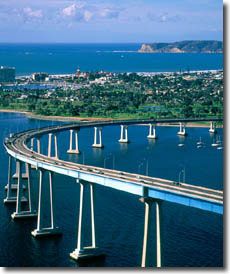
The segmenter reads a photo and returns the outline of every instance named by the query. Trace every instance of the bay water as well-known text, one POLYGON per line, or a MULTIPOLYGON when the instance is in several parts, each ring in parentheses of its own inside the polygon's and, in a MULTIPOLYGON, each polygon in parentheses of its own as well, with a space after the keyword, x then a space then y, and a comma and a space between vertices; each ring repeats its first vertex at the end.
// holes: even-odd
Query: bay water
POLYGON ((34 72, 46 72, 52 74, 62 74, 75 73, 77 69, 84 71, 98 71, 102 70, 112 72, 165 72, 203 70, 216 70, 223 69, 223 54, 213 54, 205 53, 201 54, 187 53, 179 54, 167 53, 159 53, 155 54, 141 53, 137 52, 142 44, 22 44, 8 44, 0 44, 0 66, 11 66, 15 67, 17 76, 24 75, 28 75, 34 72))
MULTIPOLYGON (((36 219, 12 220, 11 215, 15 210, 15 205, 4 205, 3 200, 6 194, 4 188, 7 182, 8 157, 2 144, 0 150, 0 266, 45 266, 71 267, 88 266, 113 267, 139 267, 141 262, 144 221, 144 205, 138 201, 139 197, 123 192, 100 186, 95 186, 95 203, 96 237, 97 246, 106 254, 106 259, 80 264, 70 259, 69 254, 76 248, 77 242, 78 213, 79 205, 79 185, 71 178, 54 174, 56 222, 63 233, 62 237, 38 239, 33 238, 31 231, 36 228, 36 219)), ((120 126, 103 127, 103 139, 104 149, 92 149, 94 128, 81 129, 79 133, 79 147, 81 151, 81 155, 70 155, 66 153, 69 145, 69 132, 60 133, 58 137, 59 154, 61 159, 75 162, 138 173, 174 180, 178 180, 179 172, 185 168, 187 183, 204 186, 215 189, 223 189, 223 150, 219 150, 211 145, 216 137, 208 132, 208 128, 187 128, 188 136, 183 138, 177 136, 178 127, 166 126, 157 127, 158 140, 153 141, 147 140, 148 126, 130 126, 128 129, 130 144, 119 144, 120 126), (206 145, 202 148, 197 148, 196 142, 201 138, 206 145), (185 144, 180 148, 179 143, 185 144)), ((162 202, 162 265, 168 267, 175 267, 186 266, 199 267, 203 266, 214 267, 223 265, 223 216, 188 207, 166 202, 162 202)), ((22 114, 14 113, 0 113, 0 139, 1 143, 9 134, 32 128, 36 128, 62 123, 55 121, 46 121, 31 119, 22 114)), ((156 265, 155 218, 154 212, 152 212, 152 219, 151 235, 149 243, 149 253, 150 265, 156 265)), ((89 222, 90 216, 88 191, 84 206, 84 223, 83 234, 86 245, 90 244, 90 230, 89 222)), ((48 191, 48 178, 46 177, 44 189, 44 205, 45 213, 43 217, 44 224, 48 224, 49 220, 48 191)), ((38 181, 37 170, 33 170, 32 177, 36 193, 36 205, 37 203, 38 181)), ((43 136, 42 141, 42 153, 47 154, 47 136, 43 136)), ((223 129, 218 129, 218 138, 223 139, 223 129)))

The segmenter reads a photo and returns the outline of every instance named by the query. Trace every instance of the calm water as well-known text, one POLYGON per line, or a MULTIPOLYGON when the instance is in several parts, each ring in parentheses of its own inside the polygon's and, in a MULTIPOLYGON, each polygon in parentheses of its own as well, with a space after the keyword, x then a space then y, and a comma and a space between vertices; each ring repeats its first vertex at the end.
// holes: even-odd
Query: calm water
MULTIPOLYGON (((218 189, 223 189, 223 151, 211 146, 213 139, 208 132, 208 129, 200 128, 188 128, 188 138, 180 139, 176 134, 178 127, 158 127, 157 131, 159 136, 159 140, 151 142, 146 139, 148 128, 143 126, 129 126, 129 136, 131 143, 127 145, 122 145, 118 143, 120 128, 115 126, 103 128, 103 142, 106 147, 102 150, 96 150, 91 147, 93 140, 93 129, 83 129, 79 132, 81 155, 67 155, 69 133, 61 133, 58 138, 61 158, 82 163, 84 157, 84 163, 112 168, 114 158, 115 169, 146 174, 146 159, 149 163, 148 175, 177 180, 180 169, 185 168, 186 172, 186 182, 218 189), (196 143, 201 136, 206 145, 203 149, 197 149, 196 143), (185 142, 184 147, 178 147, 178 142, 185 142)), ((15 210, 14 206, 4 205, 2 200, 5 196, 4 187, 7 181, 7 156, 2 145, 0 148, 0 160, 1 164, 0 177, 0 266, 64 266, 75 267, 79 265, 70 259, 68 254, 76 248, 77 227, 79 196, 79 187, 73 179, 58 175, 54 175, 55 189, 55 205, 57 213, 57 223, 64 235, 60 238, 34 239, 30 233, 36 226, 36 220, 21 220, 13 221, 9 215, 15 210)), ((163 215, 162 229, 163 261, 163 266, 223 266, 223 221, 222 216, 196 209, 164 202, 162 215, 163 215)), ((96 200, 95 205, 96 231, 97 244, 107 255, 105 260, 89 264, 91 266, 107 266, 111 267, 132 266, 140 266, 141 257, 144 213, 144 206, 138 200, 137 196, 107 188, 97 186, 95 193, 96 200)), ((11 132, 21 131, 26 129, 55 124, 54 122, 40 121, 27 118, 20 114, 8 114, 0 113, 0 139, 2 144, 4 138, 11 132)), ((84 232, 85 240, 88 244, 90 228, 87 224, 89 220, 89 212, 86 204, 86 213, 84 221, 86 225, 84 232)), ((155 265, 155 252, 154 225, 150 242, 150 255, 155 265)), ((47 138, 42 138, 43 152, 47 154, 47 138)), ((33 170, 33 180, 37 187, 37 173, 33 170)), ((46 213, 44 217, 44 224, 48 219, 50 214, 46 213)), ((218 134, 222 140, 222 130, 218 129, 218 134)))
POLYGON ((22 75, 29 74, 33 72, 44 71, 52 74, 65 73, 74 73, 78 67, 83 71, 95 71, 102 70, 114 72, 153 72, 189 70, 214 70, 223 68, 223 54, 140 54, 136 52, 140 47, 140 44, 0 44, 0 65, 11 66, 15 66, 17 75, 22 75))

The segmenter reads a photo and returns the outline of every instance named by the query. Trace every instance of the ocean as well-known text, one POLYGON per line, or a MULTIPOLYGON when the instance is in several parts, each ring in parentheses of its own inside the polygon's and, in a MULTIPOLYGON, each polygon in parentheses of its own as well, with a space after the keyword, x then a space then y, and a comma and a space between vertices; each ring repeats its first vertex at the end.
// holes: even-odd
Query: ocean
MULTIPOLYGON (((54 174, 55 198, 55 206, 58 225, 63 233, 61 238, 52 238, 36 239, 31 236, 31 232, 36 226, 36 219, 12 220, 11 215, 15 210, 15 205, 4 205, 3 200, 6 194, 4 188, 7 182, 8 157, 5 150, 1 144, 0 149, 0 219, 0 266, 67 267, 95 266, 100 267, 139 267, 141 262, 144 221, 144 205, 138 201, 138 197, 127 193, 96 185, 95 196, 96 243, 106 255, 105 259, 83 264, 77 263, 69 258, 69 253, 76 249, 79 200, 79 185, 71 178, 54 174)), ((78 155, 70 155, 65 152, 68 148, 69 132, 60 133, 58 137, 60 159, 82 163, 84 158, 86 164, 110 168, 132 172, 146 173, 146 164, 148 160, 148 175, 174 180, 178 180, 179 172, 184 168, 186 172, 186 182, 216 189, 223 189, 223 150, 219 150, 211 145, 215 141, 215 137, 208 132, 208 128, 187 128, 188 135, 185 139, 177 136, 178 127, 157 127, 158 140, 154 141, 147 140, 148 126, 130 126, 128 131, 131 142, 127 145, 123 145, 118 142, 120 131, 118 126, 103 127, 103 142, 105 146, 102 150, 92 148, 93 138, 93 128, 82 129, 79 133, 79 147, 82 153, 78 155), (201 138, 206 145, 202 148, 197 148, 196 142, 201 138), (178 143, 185 143, 179 148, 178 143)), ((167 267, 212 267, 223 266, 223 216, 190 207, 163 202, 162 207, 162 266, 167 267)), ((15 113, 0 113, 0 143, 11 133, 60 123, 56 121, 45 121, 29 118, 24 115, 15 113)), ((153 225, 149 245, 150 266, 155 266, 155 228, 153 225)), ((89 242, 90 228, 87 224, 89 216, 88 197, 84 206, 86 211, 84 233, 85 241, 89 242)), ((36 195, 38 188, 38 173, 33 169, 32 178, 36 188, 36 195)), ((42 140, 42 152, 47 154, 47 135, 42 140)), ((218 129, 217 137, 223 140, 223 129, 218 129)), ((49 219, 49 215, 46 211, 44 222, 49 219)), ((45 189, 45 203, 48 193, 45 189)))
POLYGON ((0 66, 11 66, 15 67, 17 76, 28 75, 34 72, 46 72, 50 74, 70 74, 75 73, 77 69, 84 71, 94 71, 123 72, 166 72, 183 71, 206 70, 216 70, 223 69, 223 54, 173 54, 172 53, 166 54, 146 54, 136 52, 142 44, 0 44, 0 66))

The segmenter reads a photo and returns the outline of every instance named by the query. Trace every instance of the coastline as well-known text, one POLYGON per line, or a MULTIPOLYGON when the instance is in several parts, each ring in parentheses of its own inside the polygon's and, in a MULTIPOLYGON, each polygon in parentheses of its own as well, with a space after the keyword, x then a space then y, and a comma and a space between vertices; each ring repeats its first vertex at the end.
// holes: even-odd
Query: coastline
MULTIPOLYGON (((139 75, 148 76, 152 76, 162 74, 167 74, 165 75, 171 74, 175 74, 188 73, 185 71, 180 72, 182 71, 174 70, 176 71, 140 71, 132 72, 128 71, 127 74, 135 73, 139 75)), ((222 72, 223 70, 223 68, 219 69, 215 69, 199 70, 192 70, 188 72, 190 73, 215 73, 222 72)), ((53 73, 49 74, 50 79, 51 78, 62 78, 71 77, 75 76, 75 73, 66 73, 52 74, 53 73)), ((16 79, 25 78, 30 78, 31 76, 31 74, 24 74, 22 75, 16 75, 16 79)), ((112 73, 119 74, 124 72, 111 72, 112 73)), ((108 73, 110 73, 110 72, 109 70, 108 73)))
POLYGON ((81 117, 61 116, 52 116, 38 115, 31 112, 25 111, 16 110, 4 109, 0 109, 0 113, 18 113, 26 115, 29 118, 33 119, 46 120, 53 121, 68 122, 85 121, 98 121, 109 120, 113 120, 110 118, 95 118, 91 117, 87 118, 81 117))
MULTIPOLYGON (((95 121, 108 121, 115 120, 117 119, 108 118, 84 117, 58 116, 50 116, 38 115, 31 113, 33 112, 15 110, 5 109, 0 109, 0 113, 18 113, 26 115, 28 118, 32 119, 45 120, 50 121, 69 122, 76 122, 95 121)), ((190 122, 186 124, 186 127, 197 127, 202 128, 200 127, 207 128, 209 127, 208 121, 207 124, 206 124, 199 122, 190 122)), ((160 123, 156 125, 159 126, 163 126, 178 127, 178 124, 170 124, 166 123, 162 124, 160 123)), ((218 125, 217 128, 223 128, 223 125, 218 125)), ((141 124, 138 126, 145 126, 147 125, 141 124)))

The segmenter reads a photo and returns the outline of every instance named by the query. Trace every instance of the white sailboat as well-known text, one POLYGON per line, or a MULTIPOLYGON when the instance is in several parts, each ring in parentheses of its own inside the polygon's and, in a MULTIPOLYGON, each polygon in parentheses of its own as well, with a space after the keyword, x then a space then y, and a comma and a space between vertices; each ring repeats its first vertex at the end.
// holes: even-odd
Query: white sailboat
POLYGON ((199 140, 196 144, 197 144, 197 148, 201 148, 204 147, 204 143, 201 138, 201 136, 199 140))
POLYGON ((217 143, 216 137, 213 141, 213 144, 212 142, 211 146, 216 147, 220 144, 217 143))
POLYGON ((180 147, 185 146, 183 145, 185 144, 181 143, 177 145, 180 147))
POLYGON ((203 143, 201 139, 201 136, 199 140, 197 143, 197 145, 203 145, 203 143))
POLYGON ((215 142, 211 144, 213 147, 217 147, 217 149, 223 149, 222 144, 222 140, 221 142, 220 136, 217 136, 217 139, 215 139, 215 142))

